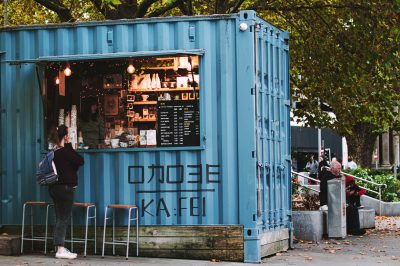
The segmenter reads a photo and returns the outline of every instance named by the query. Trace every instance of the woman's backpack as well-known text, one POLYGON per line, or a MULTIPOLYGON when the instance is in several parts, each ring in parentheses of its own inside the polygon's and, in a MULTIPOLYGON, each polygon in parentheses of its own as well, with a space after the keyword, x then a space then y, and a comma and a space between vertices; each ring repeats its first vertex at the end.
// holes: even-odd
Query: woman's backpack
POLYGON ((57 182, 58 182, 58 176, 57 171, 55 165, 53 161, 54 157, 54 149, 46 154, 40 162, 36 173, 36 179, 38 184, 42 186, 52 185, 53 184, 57 182))

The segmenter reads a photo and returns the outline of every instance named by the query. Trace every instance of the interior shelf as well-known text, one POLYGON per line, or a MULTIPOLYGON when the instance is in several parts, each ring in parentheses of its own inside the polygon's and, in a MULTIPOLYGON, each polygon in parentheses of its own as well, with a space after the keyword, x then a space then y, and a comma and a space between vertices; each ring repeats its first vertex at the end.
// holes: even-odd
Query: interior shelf
POLYGON ((132 103, 135 105, 157 105, 157 101, 136 101, 132 103))
POLYGON ((134 118, 130 121, 135 122, 156 122, 156 118, 150 118, 146 119, 142 118, 134 118))
MULTIPOLYGON (((193 91, 193 88, 187 87, 183 88, 170 88, 152 89, 143 89, 129 90, 129 92, 166 92, 171 91, 169 92, 184 91, 193 91)), ((197 87, 195 90, 199 90, 197 87)))

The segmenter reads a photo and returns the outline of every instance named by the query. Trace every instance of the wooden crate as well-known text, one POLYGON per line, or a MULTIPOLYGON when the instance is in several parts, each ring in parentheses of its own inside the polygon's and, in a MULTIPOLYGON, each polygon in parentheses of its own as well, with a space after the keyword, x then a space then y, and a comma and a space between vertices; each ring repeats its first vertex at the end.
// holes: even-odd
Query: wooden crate
POLYGON ((18 235, 10 235, 3 233, 5 234, 0 235, 0 255, 4 255, 8 256, 13 255, 20 255, 21 241, 21 237, 18 235))

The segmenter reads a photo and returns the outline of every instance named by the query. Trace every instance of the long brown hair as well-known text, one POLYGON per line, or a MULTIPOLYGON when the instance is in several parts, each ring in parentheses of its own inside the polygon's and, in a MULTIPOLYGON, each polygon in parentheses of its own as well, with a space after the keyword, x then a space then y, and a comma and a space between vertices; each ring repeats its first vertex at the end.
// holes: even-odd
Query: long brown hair
POLYGON ((56 144, 59 144, 64 137, 68 134, 68 127, 64 125, 61 125, 57 127, 54 127, 51 131, 49 135, 49 141, 56 144))

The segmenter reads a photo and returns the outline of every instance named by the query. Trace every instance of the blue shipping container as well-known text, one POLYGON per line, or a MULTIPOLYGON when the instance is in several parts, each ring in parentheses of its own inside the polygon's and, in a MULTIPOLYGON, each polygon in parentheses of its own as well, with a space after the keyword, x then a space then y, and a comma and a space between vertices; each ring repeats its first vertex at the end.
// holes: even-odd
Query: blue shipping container
POLYGON ((291 236, 290 117, 288 33, 280 30, 256 16, 254 11, 242 11, 237 14, 227 15, 161 18, 0 28, 0 32, 1 162, 1 197, 0 224, 21 225, 22 204, 28 200, 49 199, 47 190, 35 184, 36 167, 45 149, 44 113, 41 92, 46 85, 41 74, 41 64, 53 62, 66 62, 159 56, 190 55, 199 56, 200 89, 200 145, 187 147, 106 149, 79 151, 86 163, 79 171, 79 183, 76 196, 77 201, 94 202, 98 205, 100 225, 104 214, 104 207, 109 203, 135 204, 139 206, 140 225, 243 225, 244 262, 260 262, 261 257, 270 253, 268 245, 280 241, 285 246, 289 245, 291 236), (154 166, 162 166, 162 179, 154 177, 154 166))

